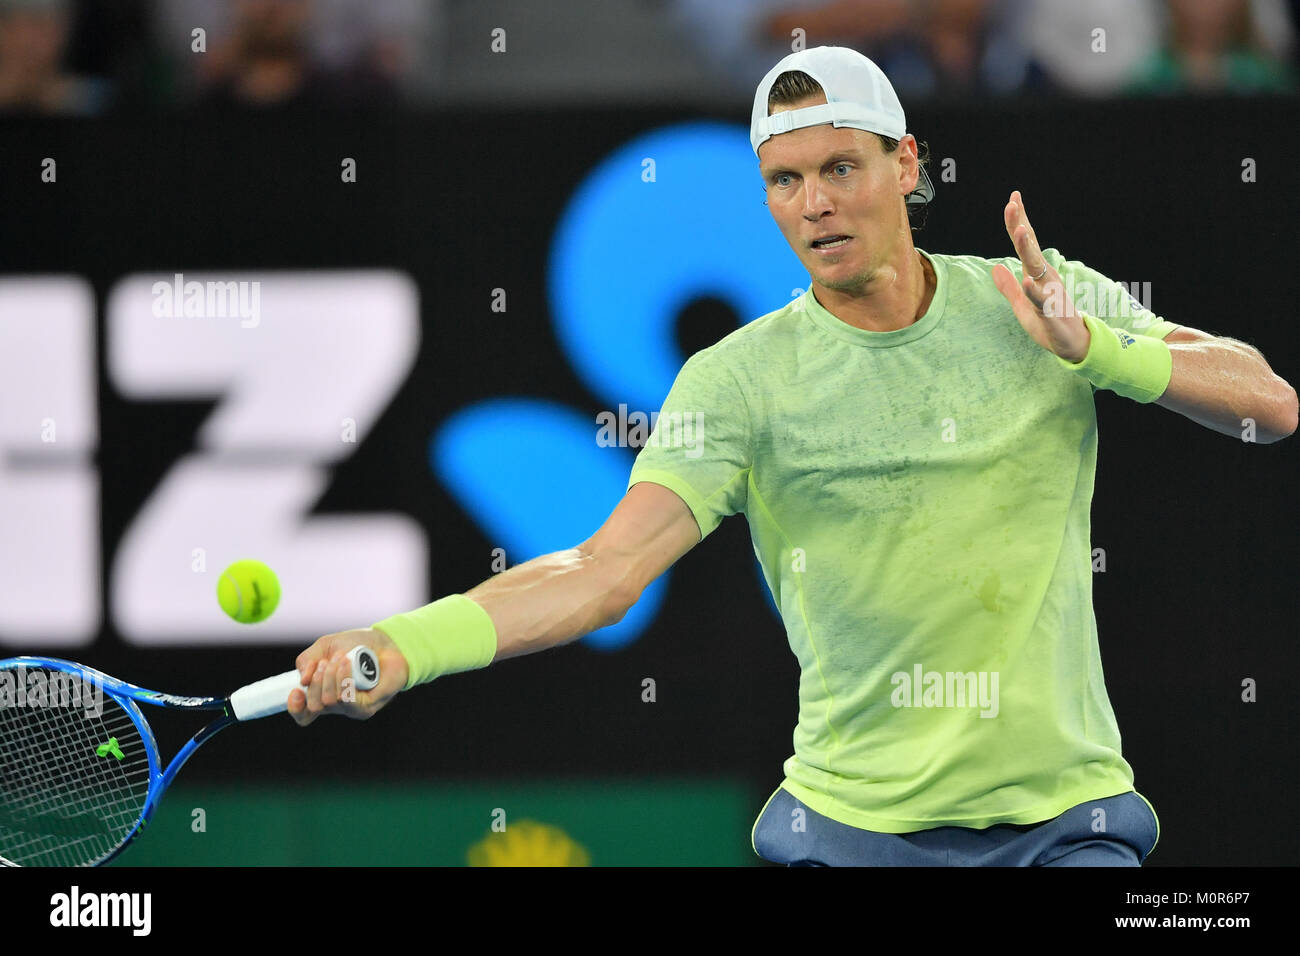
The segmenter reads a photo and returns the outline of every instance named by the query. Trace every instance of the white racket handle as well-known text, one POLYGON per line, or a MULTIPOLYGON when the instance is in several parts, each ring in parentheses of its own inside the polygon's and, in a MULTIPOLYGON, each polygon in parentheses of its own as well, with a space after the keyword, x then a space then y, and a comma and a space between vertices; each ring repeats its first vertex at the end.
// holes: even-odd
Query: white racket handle
MULTIPOLYGON (((231 707, 235 717, 241 721, 256 719, 287 711, 290 693, 296 689, 305 689, 297 669, 241 687, 230 696, 231 707)), ((378 684, 379 672, 377 654, 363 645, 358 645, 346 655, 352 666, 352 681, 355 690, 370 690, 378 684)))

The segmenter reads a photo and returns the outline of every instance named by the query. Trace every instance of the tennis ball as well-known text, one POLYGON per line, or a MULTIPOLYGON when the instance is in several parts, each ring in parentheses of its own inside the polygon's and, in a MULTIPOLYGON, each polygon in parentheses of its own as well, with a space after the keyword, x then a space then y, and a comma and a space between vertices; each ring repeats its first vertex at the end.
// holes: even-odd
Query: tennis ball
POLYGON ((247 559, 234 562, 222 574, 217 583, 217 595, 220 606, 231 618, 240 623, 255 623, 266 619, 275 611, 281 596, 280 584, 273 570, 261 561, 247 559))

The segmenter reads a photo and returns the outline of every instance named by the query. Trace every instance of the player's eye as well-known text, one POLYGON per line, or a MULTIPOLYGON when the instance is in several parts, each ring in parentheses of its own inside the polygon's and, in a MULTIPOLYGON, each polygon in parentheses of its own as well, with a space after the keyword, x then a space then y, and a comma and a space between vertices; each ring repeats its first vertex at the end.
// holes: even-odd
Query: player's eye
POLYGON ((773 176, 772 179, 773 184, 779 187, 783 187, 787 185, 791 175, 784 173, 778 173, 773 176))
POLYGON ((846 162, 835 165, 834 170, 842 176, 847 176, 851 167, 846 162), (840 169, 845 171, 843 173, 839 173, 840 169))

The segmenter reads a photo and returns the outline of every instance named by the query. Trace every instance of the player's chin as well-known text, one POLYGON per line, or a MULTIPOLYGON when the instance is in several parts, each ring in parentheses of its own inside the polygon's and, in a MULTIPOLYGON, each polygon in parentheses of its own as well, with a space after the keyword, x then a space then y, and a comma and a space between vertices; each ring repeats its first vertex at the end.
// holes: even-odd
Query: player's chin
POLYGON ((850 264, 841 266, 824 266, 818 270, 810 270, 810 274, 823 288, 839 291, 853 291, 861 288, 862 282, 859 271, 850 264))

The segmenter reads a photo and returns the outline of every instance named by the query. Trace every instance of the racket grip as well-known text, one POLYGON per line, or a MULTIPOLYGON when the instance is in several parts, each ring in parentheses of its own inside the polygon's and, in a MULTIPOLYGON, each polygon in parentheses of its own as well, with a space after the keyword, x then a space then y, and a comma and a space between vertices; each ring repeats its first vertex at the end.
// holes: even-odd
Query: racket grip
MULTIPOLYGON (((242 721, 256 719, 287 711, 290 693, 295 689, 305 689, 297 669, 244 686, 230 695, 231 708, 236 719, 242 721)), ((352 679, 355 690, 370 690, 378 684, 379 672, 377 654, 363 645, 359 645, 348 652, 347 657, 352 665, 352 679)))

